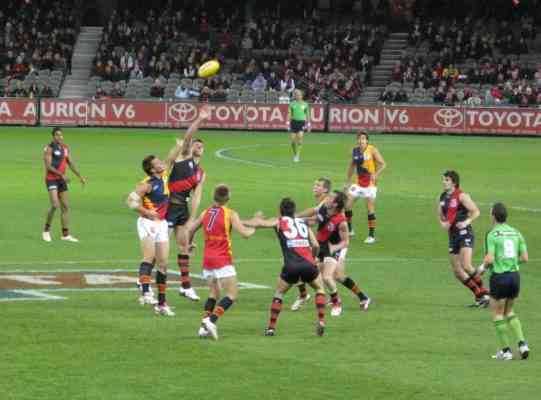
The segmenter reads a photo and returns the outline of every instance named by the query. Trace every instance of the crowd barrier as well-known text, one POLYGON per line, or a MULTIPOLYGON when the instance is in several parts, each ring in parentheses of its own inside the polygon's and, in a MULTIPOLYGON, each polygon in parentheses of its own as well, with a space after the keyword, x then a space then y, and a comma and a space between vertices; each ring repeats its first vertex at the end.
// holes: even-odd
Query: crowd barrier
MULTIPOLYGON (((203 124, 205 128, 268 130, 282 130, 286 128, 288 117, 288 104, 167 102, 122 100, 44 99, 38 102, 34 100, 0 99, 0 124, 27 125, 107 126, 179 128, 188 126, 197 116, 202 105, 207 103, 210 107, 210 118, 203 124)), ((541 136, 541 109, 533 108, 487 107, 454 107, 399 105, 390 106, 384 105, 367 106, 363 105, 311 104, 311 130, 316 131, 347 132, 360 130, 394 132, 531 135, 541 136)))

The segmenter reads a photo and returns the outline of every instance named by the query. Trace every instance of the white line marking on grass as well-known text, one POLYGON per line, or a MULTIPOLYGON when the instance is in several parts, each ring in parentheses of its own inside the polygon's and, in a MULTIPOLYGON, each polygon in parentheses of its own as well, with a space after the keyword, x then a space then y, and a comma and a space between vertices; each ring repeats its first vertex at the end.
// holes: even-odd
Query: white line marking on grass
MULTIPOLYGON (((270 146, 268 145, 258 144, 256 145, 239 146, 235 147, 225 148, 220 149, 215 152, 216 157, 227 160, 246 164, 264 167, 270 168, 277 167, 275 164, 271 163, 260 162, 247 160, 226 155, 224 154, 233 150, 255 148, 266 146, 270 146)), ((284 146, 280 144, 279 146, 284 146)), ((283 168, 283 166, 279 167, 283 168)))
POLYGON ((30 296, 34 297, 14 298, 0 298, 0 302, 23 301, 32 301, 36 300, 41 301, 48 300, 46 301, 53 300, 65 300, 66 298, 61 296, 51 295, 47 294, 42 291, 23 289, 7 289, 7 291, 23 295, 30 296))
MULTIPOLYGON (((290 146, 287 144, 257 144, 253 145, 249 145, 232 147, 219 149, 215 153, 216 157, 230 161, 242 163, 269 168, 289 168, 289 166, 279 165, 269 162, 258 162, 229 156, 224 154, 230 151, 263 147, 290 146)), ((537 213, 541 213, 541 208, 536 208, 521 206, 509 206, 508 208, 518 211, 537 213)), ((433 201, 435 197, 424 195, 396 193, 395 196, 409 198, 429 199, 433 201)), ((479 202, 478 205, 485 206, 490 206, 493 204, 489 203, 479 202)), ((321 142, 319 143, 311 143, 318 145, 325 145, 330 143, 321 142)), ((295 182, 296 184, 303 182, 295 182)))

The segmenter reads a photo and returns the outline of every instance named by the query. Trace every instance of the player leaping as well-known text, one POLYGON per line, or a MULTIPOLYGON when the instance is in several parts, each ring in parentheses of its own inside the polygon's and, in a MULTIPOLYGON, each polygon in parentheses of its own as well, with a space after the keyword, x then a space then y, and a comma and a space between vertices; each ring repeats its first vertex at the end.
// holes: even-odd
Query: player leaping
POLYGON ((189 235, 187 223, 191 216, 196 216, 201 199, 205 174, 199 164, 204 150, 203 140, 193 138, 194 133, 198 130, 202 122, 209 117, 209 109, 206 105, 200 109, 198 118, 189 126, 182 140, 177 140, 177 145, 171 150, 170 154, 177 155, 171 169, 168 180, 168 185, 170 193, 170 203, 167 218, 169 227, 173 229, 178 249, 177 261, 180 271, 180 281, 179 294, 197 302, 200 298, 192 287, 189 272, 191 239, 189 235))

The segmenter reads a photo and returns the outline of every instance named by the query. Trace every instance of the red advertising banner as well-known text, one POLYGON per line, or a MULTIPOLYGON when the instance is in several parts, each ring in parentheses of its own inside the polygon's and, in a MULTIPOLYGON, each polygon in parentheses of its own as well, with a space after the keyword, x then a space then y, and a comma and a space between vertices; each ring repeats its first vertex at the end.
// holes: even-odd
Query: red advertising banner
MULTIPOLYGON (((210 118, 202 126, 206 128, 241 129, 286 129, 288 112, 288 106, 277 104, 265 104, 172 102, 133 101, 121 100, 102 100, 96 101, 71 99, 67 100, 55 99, 41 100, 41 123, 47 125, 111 126, 138 127, 153 127, 176 128, 187 127, 199 114, 199 109, 206 103, 210 108, 210 118)), ((323 105, 318 104, 311 107, 312 121, 312 130, 325 130, 325 112, 323 105)))
POLYGON ((32 125, 36 125, 38 120, 37 113, 37 102, 31 100, 0 98, 0 124, 32 125))
POLYGON ((541 110, 537 109, 509 108, 479 108, 423 106, 371 106, 331 105, 329 109, 329 131, 336 131, 340 132, 360 130, 371 130, 397 132, 473 133, 478 134, 518 134, 541 135, 541 110))

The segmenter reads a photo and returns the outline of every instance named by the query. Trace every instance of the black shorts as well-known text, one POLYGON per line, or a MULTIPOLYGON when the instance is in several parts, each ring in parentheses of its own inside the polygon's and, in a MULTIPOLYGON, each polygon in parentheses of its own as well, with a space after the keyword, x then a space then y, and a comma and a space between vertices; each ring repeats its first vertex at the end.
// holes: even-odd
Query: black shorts
POLYGON ((46 186, 48 191, 56 190, 59 193, 68 191, 68 186, 65 180, 61 179, 46 179, 46 186))
POLYGON ((340 257, 340 256, 345 249, 340 250, 333 253, 331 253, 329 247, 330 243, 328 242, 322 242, 324 243, 319 242, 320 248, 319 252, 317 257, 319 261, 323 262, 326 257, 328 257, 335 258, 337 261, 340 257))
POLYGON ((291 132, 297 133, 300 132, 304 132, 305 128, 305 125, 306 121, 291 120, 290 123, 290 128, 291 132))
POLYGON ((518 297, 520 290, 520 276, 518 272, 506 272, 504 273, 493 273, 490 278, 490 296, 496 300, 505 299, 514 299, 518 297))
POLYGON ((288 283, 288 284, 293 285, 301 281, 304 283, 308 283, 314 281, 317 277, 319 275, 319 271, 316 266, 306 262, 306 263, 291 265, 284 265, 280 275, 281 279, 288 283))
POLYGON ((190 216, 187 202, 183 204, 169 204, 167 213, 166 218, 168 225, 171 228, 181 225, 185 225, 188 220, 190 216))
POLYGON ((461 248, 473 248, 475 237, 471 225, 463 229, 457 230, 459 229, 454 230, 449 233, 449 254, 459 254, 461 248))

